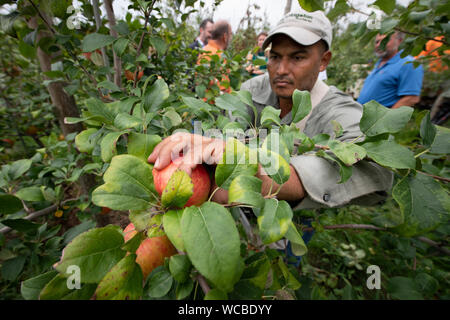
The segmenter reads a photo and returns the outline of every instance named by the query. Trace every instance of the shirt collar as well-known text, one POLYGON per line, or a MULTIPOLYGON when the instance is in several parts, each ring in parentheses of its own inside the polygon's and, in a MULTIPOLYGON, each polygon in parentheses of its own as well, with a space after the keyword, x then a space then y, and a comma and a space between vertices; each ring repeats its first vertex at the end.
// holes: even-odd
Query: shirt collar
MULTIPOLYGON (((400 50, 400 51, 388 60, 383 66, 390 64, 392 64, 398 62, 401 58, 400 56, 403 50, 400 50)), ((379 64, 381 63, 381 59, 377 61, 376 67, 378 68, 379 64)))
POLYGON ((197 41, 201 46, 201 47, 205 46, 205 43, 198 37, 197 36, 197 41))

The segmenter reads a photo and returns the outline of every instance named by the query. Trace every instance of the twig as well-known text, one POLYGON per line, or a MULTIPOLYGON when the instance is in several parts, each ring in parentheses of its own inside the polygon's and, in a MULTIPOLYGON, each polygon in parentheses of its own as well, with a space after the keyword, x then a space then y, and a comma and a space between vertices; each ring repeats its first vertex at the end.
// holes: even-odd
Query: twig
POLYGON ((443 181, 448 183, 449 181, 450 183, 450 179, 448 178, 446 178, 442 177, 427 173, 422 171, 416 170, 417 172, 434 178, 435 179, 443 181))
POLYGON ((440 244, 430 239, 423 236, 420 236, 416 239, 436 248, 440 251, 448 255, 450 255, 450 250, 441 246, 440 244))
POLYGON ((199 274, 200 275, 197 275, 196 279, 200 285, 202 289, 205 294, 206 295, 210 290, 209 284, 208 286, 206 279, 203 276, 199 274))
MULTIPOLYGON (((335 225, 325 226, 322 228, 331 230, 338 229, 357 229, 370 230, 385 231, 388 229, 379 227, 373 225, 363 224, 341 224, 339 225, 335 225)), ((302 231, 312 231, 315 229, 311 227, 307 227, 309 228, 303 228, 302 231)))
MULTIPOLYGON (((23 218, 23 219, 27 220, 31 220, 54 211, 59 207, 64 205, 64 204, 68 202, 77 200, 77 198, 71 198, 73 199, 69 199, 65 200, 58 204, 56 204, 46 208, 32 213, 23 218)), ((1 229, 0 228, 0 233, 4 234, 12 230, 10 227, 5 227, 1 229)))

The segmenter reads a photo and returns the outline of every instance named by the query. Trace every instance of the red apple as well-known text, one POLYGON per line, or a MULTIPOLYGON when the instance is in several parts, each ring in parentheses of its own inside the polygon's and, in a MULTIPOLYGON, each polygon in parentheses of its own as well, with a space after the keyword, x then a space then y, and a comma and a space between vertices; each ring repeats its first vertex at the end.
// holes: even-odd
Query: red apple
MULTIPOLYGON (((144 279, 146 279, 153 269, 164 264, 165 257, 169 257, 177 253, 176 249, 169 240, 167 236, 163 236, 147 238, 143 240, 136 252, 137 257, 136 261, 140 266, 143 273, 144 279)), ((124 230, 125 235, 124 236, 125 241, 127 241, 133 237, 137 232, 134 226, 131 222, 124 230)))
MULTIPOLYGON (((191 178, 193 185, 193 193, 187 202, 184 207, 188 207, 194 205, 199 206, 207 200, 209 193, 211 184, 208 172, 202 164, 198 164, 192 172, 191 178)), ((155 189, 161 196, 169 180, 172 175, 177 169, 178 165, 182 158, 180 157, 175 160, 162 170, 158 170, 154 168, 152 172, 153 174, 155 189)))

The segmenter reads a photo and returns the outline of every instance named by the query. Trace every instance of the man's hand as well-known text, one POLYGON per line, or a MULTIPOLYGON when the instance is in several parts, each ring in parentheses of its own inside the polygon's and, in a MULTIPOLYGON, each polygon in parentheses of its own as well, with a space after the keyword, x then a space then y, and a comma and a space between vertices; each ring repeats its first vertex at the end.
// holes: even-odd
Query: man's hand
POLYGON ((187 133, 177 133, 165 139, 157 145, 148 159, 148 162, 153 163, 155 168, 160 170, 169 165, 171 161, 177 159, 182 153, 182 160, 180 163, 179 168, 191 175, 192 171, 198 164, 205 163, 211 165, 218 164, 222 158, 226 142, 221 139, 216 139, 205 137, 199 135, 187 133))

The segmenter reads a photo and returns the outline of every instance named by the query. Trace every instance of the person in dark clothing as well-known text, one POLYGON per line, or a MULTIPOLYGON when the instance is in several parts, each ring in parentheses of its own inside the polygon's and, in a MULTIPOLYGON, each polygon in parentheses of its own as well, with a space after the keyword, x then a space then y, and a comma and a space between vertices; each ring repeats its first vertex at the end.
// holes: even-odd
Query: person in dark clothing
POLYGON ((200 49, 207 45, 208 41, 211 37, 211 31, 212 33, 214 23, 212 19, 206 18, 208 19, 203 20, 199 28, 199 35, 195 40, 194 42, 189 45, 189 46, 192 50, 196 49, 200 49))

